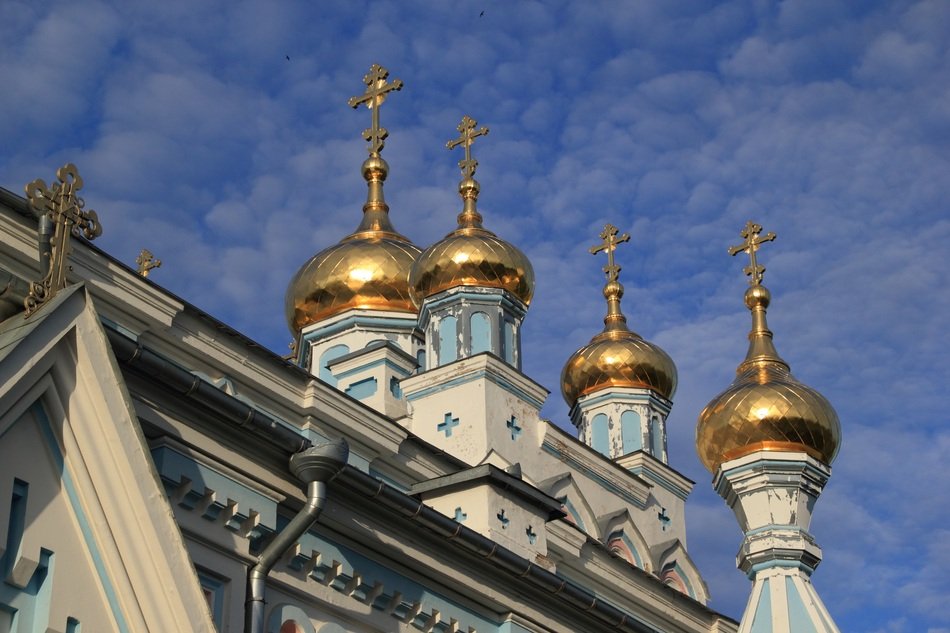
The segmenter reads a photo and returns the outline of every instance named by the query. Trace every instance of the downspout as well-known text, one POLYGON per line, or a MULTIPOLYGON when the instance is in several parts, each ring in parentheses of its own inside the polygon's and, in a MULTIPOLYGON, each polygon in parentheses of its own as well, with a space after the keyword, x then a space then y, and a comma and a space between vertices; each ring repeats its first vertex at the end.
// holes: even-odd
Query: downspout
POLYGON ((44 213, 38 215, 38 250, 40 269, 40 279, 43 279, 50 270, 52 246, 51 245, 52 221, 48 214, 44 213))
POLYGON ((320 444, 293 454, 290 459, 290 469, 296 477, 307 484, 307 500, 304 506, 283 530, 277 534, 260 555, 255 565, 249 570, 247 578, 244 633, 264 633, 265 588, 267 576, 280 558, 316 521, 325 506, 327 483, 339 474, 346 464, 348 456, 348 445, 342 440, 320 444))

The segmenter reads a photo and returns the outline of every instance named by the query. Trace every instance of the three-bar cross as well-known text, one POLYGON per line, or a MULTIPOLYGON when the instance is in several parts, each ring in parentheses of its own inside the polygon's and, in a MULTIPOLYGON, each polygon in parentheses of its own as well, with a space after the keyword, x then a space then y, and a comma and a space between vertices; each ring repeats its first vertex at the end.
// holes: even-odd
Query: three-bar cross
POLYGON ((463 159, 458 164, 465 178, 472 178, 478 166, 478 162, 471 157, 471 147, 475 138, 489 134, 489 129, 484 126, 476 130, 477 121, 466 115, 464 115, 457 129, 460 133, 460 137, 454 140, 448 141, 446 145, 449 150, 453 149, 459 145, 463 145, 465 154, 463 159))
POLYGON ((599 236, 605 241, 602 244, 593 246, 588 250, 592 254, 596 254, 602 251, 607 251, 608 263, 603 269, 607 276, 608 283, 618 280, 621 267, 615 263, 613 252, 618 244, 626 242, 630 240, 630 236, 627 232, 618 236, 619 229, 611 224, 607 224, 599 236))
POLYGON ((369 152, 371 156, 378 156, 384 145, 384 141, 388 135, 388 131, 380 126, 379 115, 379 108, 389 92, 402 90, 403 82, 397 78, 388 84, 386 80, 390 71, 377 64, 373 64, 368 74, 364 76, 363 81, 367 87, 365 92, 361 95, 352 97, 347 101, 350 107, 355 108, 364 103, 372 110, 372 126, 363 131, 363 139, 369 142, 369 152))
POLYGON ((91 240, 101 235, 102 230, 96 212, 92 210, 84 211, 84 201, 76 193, 84 186, 75 164, 69 163, 56 171, 58 181, 49 188, 42 179, 37 179, 26 186, 26 194, 33 209, 40 215, 47 215, 54 227, 54 233, 51 242, 51 256, 48 270, 42 280, 30 283, 30 291, 24 302, 27 318, 66 286, 67 257, 72 236, 81 236, 91 240))
POLYGON ((744 273, 750 277, 749 285, 754 286, 761 285, 763 277, 765 271, 765 267, 757 263, 756 252, 763 243, 775 240, 776 236, 775 232, 770 232, 760 238, 762 226, 750 220, 739 234, 746 240, 742 244, 730 247, 728 252, 732 257, 741 252, 747 252, 750 258, 750 265, 743 269, 744 273))

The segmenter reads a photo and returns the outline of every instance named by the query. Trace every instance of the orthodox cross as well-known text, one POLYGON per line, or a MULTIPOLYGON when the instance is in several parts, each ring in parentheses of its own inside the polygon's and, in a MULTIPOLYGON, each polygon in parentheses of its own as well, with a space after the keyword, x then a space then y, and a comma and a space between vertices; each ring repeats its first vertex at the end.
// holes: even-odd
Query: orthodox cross
POLYGON ((368 74, 364 76, 363 81, 367 87, 364 94, 352 97, 348 101, 349 106, 355 109, 360 105, 365 103, 368 108, 372 110, 372 126, 363 131, 363 139, 369 142, 369 152, 371 156, 378 156, 384 145, 384 141, 388 136, 388 131, 379 124, 379 108, 389 92, 402 90, 403 82, 397 78, 388 84, 386 80, 390 71, 377 64, 373 64, 368 74))
POLYGON ((137 270, 138 274, 143 277, 147 277, 152 269, 160 267, 162 263, 160 259, 155 259, 152 253, 148 250, 143 248, 135 261, 138 267, 137 270))
POLYGON ((743 269, 744 273, 750 276, 750 285, 753 286, 761 285, 763 277, 765 271, 765 267, 757 263, 756 252, 763 243, 775 240, 776 236, 775 232, 770 232, 763 236, 759 237, 762 230, 762 226, 750 220, 739 234, 745 239, 744 243, 729 248, 728 252, 732 257, 741 252, 747 252, 750 258, 750 265, 743 269))
POLYGON ((615 263, 613 254, 618 244, 630 241, 630 236, 627 232, 618 236, 619 229, 611 224, 607 224, 599 236, 604 240, 602 244, 596 245, 590 248, 589 252, 594 255, 602 251, 607 251, 608 263, 603 269, 607 276, 608 283, 610 282, 617 281, 621 267, 615 263))
POLYGON ((58 181, 49 188, 42 179, 37 179, 27 185, 25 189, 31 206, 38 214, 47 216, 55 228, 51 243, 51 254, 49 268, 42 280, 30 283, 30 291, 24 302, 27 318, 66 286, 67 257, 72 236, 84 236, 88 241, 98 237, 102 231, 96 212, 92 210, 84 211, 84 201, 75 193, 84 186, 75 164, 69 163, 56 171, 58 181))
POLYGON ((465 115, 457 128, 461 135, 457 139, 448 141, 446 145, 447 149, 451 150, 460 145, 463 145, 465 154, 463 160, 458 163, 465 178, 472 178, 478 166, 478 162, 471 157, 471 147, 475 138, 489 134, 489 129, 484 126, 476 130, 477 121, 466 115, 465 115))

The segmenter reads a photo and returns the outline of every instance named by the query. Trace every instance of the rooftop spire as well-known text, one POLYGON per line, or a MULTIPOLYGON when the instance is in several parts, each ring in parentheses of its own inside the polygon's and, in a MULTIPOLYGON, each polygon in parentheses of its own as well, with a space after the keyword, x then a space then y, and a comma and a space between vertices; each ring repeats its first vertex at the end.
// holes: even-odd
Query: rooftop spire
POLYGON ((490 130, 486 127, 476 128, 478 122, 465 114, 457 128, 461 137, 447 142, 446 146, 450 151, 461 144, 464 148, 464 158, 458 164, 462 172, 462 179, 459 184, 459 193, 463 200, 463 210, 457 218, 460 229, 477 228, 482 228, 482 217, 478 212, 476 207, 477 199, 480 189, 479 183, 473 178, 479 162, 471 156, 471 147, 476 137, 487 135, 490 130))
POLYGON ((402 90, 403 82, 397 78, 388 83, 389 70, 377 64, 373 64, 363 79, 366 89, 363 94, 352 97, 348 100, 348 105, 354 109, 363 104, 372 111, 371 127, 364 130, 362 136, 368 143, 369 158, 362 164, 362 174, 368 185, 367 200, 363 207, 363 218, 356 231, 345 239, 394 238, 406 241, 405 237, 396 232, 390 221, 388 214, 389 208, 384 199, 383 184, 388 175, 389 167, 381 155, 385 140, 388 136, 388 130, 380 125, 379 109, 390 92, 402 90))
POLYGON ((629 331, 626 325, 626 319, 620 308, 620 301, 625 290, 619 281, 620 265, 615 262, 614 253, 617 245, 629 241, 631 236, 627 233, 619 234, 619 229, 611 224, 607 224, 604 229, 599 235, 603 242, 590 248, 589 252, 595 255, 603 251, 607 252, 608 262, 603 268, 607 281, 602 292, 607 302, 607 314, 604 319, 605 327, 604 332, 621 331, 629 331))
POLYGON ((745 294, 745 303, 752 313, 752 328, 748 337, 750 342, 746 358, 740 365, 737 371, 741 373, 753 365, 765 363, 778 363, 788 369, 788 365, 778 354, 772 341, 773 335, 767 326, 766 312, 772 295, 762 283, 765 267, 757 262, 756 252, 763 243, 775 240, 776 234, 772 231, 760 237, 762 226, 750 220, 739 234, 745 239, 743 243, 729 248, 728 253, 733 256, 741 252, 748 253, 751 263, 742 270, 750 277, 749 286, 745 294))

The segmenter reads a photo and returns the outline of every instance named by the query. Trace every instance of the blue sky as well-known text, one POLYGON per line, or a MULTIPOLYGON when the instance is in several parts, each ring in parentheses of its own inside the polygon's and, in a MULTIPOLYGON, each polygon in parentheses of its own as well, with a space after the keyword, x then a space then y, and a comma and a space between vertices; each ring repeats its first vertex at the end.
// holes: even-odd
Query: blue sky
POLYGON ((525 372, 553 390, 543 414, 564 426, 568 416, 557 386, 559 370, 568 356, 600 329, 603 311, 601 262, 586 253, 606 221, 633 235, 617 254, 626 291, 623 306, 633 329, 667 349, 679 367, 680 385, 670 422, 670 464, 698 482, 689 507, 689 548, 711 587, 713 606, 738 619, 750 586, 733 565, 741 534, 730 511, 714 493, 693 449, 695 419, 706 402, 728 385, 744 353, 749 317, 742 303, 744 263, 725 255, 750 217, 779 236, 760 251, 773 301, 769 316, 777 346, 798 378, 826 394, 842 418, 843 446, 811 527, 826 556, 813 580, 843 632, 950 632, 950 485, 948 421, 950 269, 950 5, 943 1, 547 2, 480 0, 449 2, 46 2, 3 0, 0 14, 0 185, 21 194, 24 184, 73 160, 86 180, 85 200, 103 219, 99 245, 130 264, 143 246, 164 261, 154 280, 281 354, 290 340, 282 310, 285 284, 308 257, 355 228, 366 191, 359 172, 369 114, 346 106, 371 63, 381 63, 406 85, 381 111, 390 135, 384 155, 392 167, 386 190, 396 228, 425 247, 455 227, 459 153, 444 150, 463 113, 492 128, 475 146, 486 226, 523 249, 533 262, 539 282, 524 331, 525 372))

